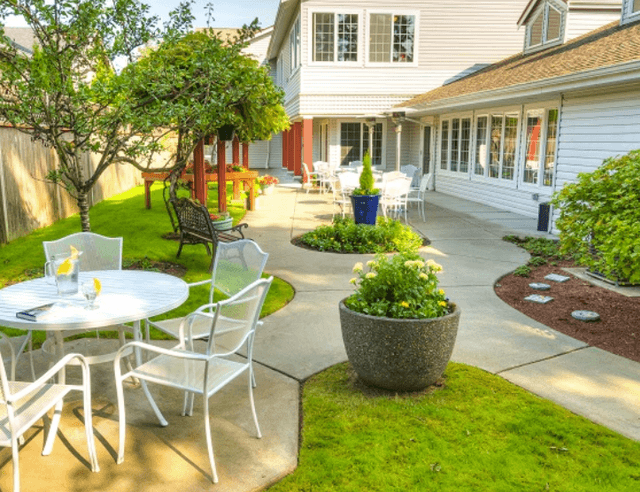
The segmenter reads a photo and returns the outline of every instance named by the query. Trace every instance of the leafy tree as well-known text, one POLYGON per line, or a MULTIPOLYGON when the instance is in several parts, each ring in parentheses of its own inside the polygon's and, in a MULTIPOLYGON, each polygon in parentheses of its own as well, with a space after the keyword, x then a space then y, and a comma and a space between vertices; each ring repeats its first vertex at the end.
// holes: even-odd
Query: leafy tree
POLYGON ((214 134, 224 125, 232 125, 241 141, 246 142, 271 138, 271 134, 286 129, 289 125, 287 116, 282 106, 283 92, 273 84, 266 67, 261 67, 258 62, 244 55, 242 50, 257 31, 257 19, 249 26, 244 26, 233 39, 224 39, 212 29, 175 37, 169 37, 136 63, 128 66, 123 73, 131 90, 128 99, 136 102, 132 108, 128 122, 141 133, 150 134, 162 126, 163 132, 155 137, 159 144, 169 135, 177 136, 176 165, 172 172, 173 186, 197 143, 204 137, 214 134))
POLYGON ((233 123, 244 141, 269 137, 271 131, 279 131, 289 125, 281 104, 282 92, 274 87, 266 72, 253 61, 241 55, 241 51, 257 28, 257 20, 250 26, 240 30, 236 39, 225 43, 215 33, 185 35, 192 23, 191 0, 181 3, 162 30, 157 28, 158 18, 149 16, 148 6, 136 0, 4 0, 0 4, 0 118, 56 151, 60 168, 49 171, 48 179, 63 186, 77 200, 83 230, 90 230, 88 194, 108 165, 128 162, 143 170, 167 169, 173 162, 182 167, 199 139, 214 132, 224 123, 233 123), (22 53, 4 33, 4 22, 9 15, 22 15, 36 39, 31 56, 22 53), (168 135, 178 135, 178 146, 163 164, 156 164, 159 151, 168 151, 168 135), (96 153, 100 157, 94 171, 87 174, 84 164, 88 152, 96 153), (138 61, 136 54, 140 46, 157 44, 159 40, 164 41, 138 61), (112 68, 119 59, 129 64, 119 73, 112 68))
POLYGON ((83 230, 90 230, 88 193, 106 168, 120 156, 129 152, 128 143, 134 135, 123 131, 120 100, 116 94, 102 94, 103 85, 93 83, 113 70, 111 62, 118 58, 133 60, 136 47, 148 42, 155 34, 156 17, 148 17, 148 6, 133 0, 56 0, 52 2, 44 0, 4 0, 0 5, 0 118, 45 145, 54 149, 59 159, 59 169, 49 171, 48 179, 63 186, 76 199, 80 212, 83 230), (33 32, 35 39, 32 55, 27 55, 19 50, 5 34, 4 23, 8 15, 21 15, 33 32), (88 151, 99 154, 100 158, 93 173, 87 174, 84 164, 88 151))

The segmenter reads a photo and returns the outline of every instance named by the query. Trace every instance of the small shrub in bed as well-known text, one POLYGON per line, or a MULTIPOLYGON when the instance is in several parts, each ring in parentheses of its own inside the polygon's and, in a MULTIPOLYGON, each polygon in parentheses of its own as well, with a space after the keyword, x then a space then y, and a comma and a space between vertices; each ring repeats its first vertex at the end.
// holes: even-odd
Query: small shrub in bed
POLYGON ((336 217, 332 225, 322 226, 301 236, 300 241, 308 247, 321 251, 328 251, 344 253, 377 253, 400 252, 415 252, 422 244, 423 239, 408 226, 389 218, 379 217, 375 226, 360 224, 355 224, 352 218, 344 218, 336 217))

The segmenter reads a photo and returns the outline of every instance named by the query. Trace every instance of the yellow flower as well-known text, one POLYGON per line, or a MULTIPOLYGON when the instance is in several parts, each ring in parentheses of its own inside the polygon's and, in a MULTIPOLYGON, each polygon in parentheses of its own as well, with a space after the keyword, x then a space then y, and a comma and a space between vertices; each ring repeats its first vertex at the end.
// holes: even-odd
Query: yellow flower
POLYGON ((429 276, 426 273, 422 272, 419 274, 419 278, 424 280, 428 280, 429 276))
POLYGON ((369 260, 366 264, 368 267, 373 268, 377 266, 377 265, 376 261, 372 260, 369 260))
POLYGON ((400 304, 402 307, 408 308, 409 307, 409 303, 405 302, 407 301, 404 301, 400 302, 400 304))
POLYGON ((439 304, 440 306, 445 307, 447 306, 447 302, 445 301, 440 301, 439 304))
POLYGON ((353 272, 356 273, 360 272, 363 270, 363 266, 362 262, 359 262, 355 264, 353 268, 353 272))
POLYGON ((444 295, 445 293, 443 289, 439 289, 438 292, 440 295, 444 295))
POLYGON ((350 278, 350 283, 355 285, 357 281, 357 278, 352 278, 351 280, 350 278))
POLYGON ((365 276, 365 278, 370 279, 374 278, 375 276, 376 278, 376 273, 372 272, 368 272, 365 276))
POLYGON ((424 262, 420 260, 417 260, 413 263, 420 268, 422 268, 426 265, 425 264, 424 262))
POLYGON ((404 266, 409 267, 409 268, 413 266, 413 260, 407 260, 406 262, 405 260, 404 266))

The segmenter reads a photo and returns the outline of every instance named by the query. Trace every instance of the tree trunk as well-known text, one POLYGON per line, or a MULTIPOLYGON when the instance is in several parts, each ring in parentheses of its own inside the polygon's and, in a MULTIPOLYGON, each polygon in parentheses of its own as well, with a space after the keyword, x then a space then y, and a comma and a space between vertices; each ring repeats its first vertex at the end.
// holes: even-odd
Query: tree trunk
POLYGON ((90 223, 88 197, 87 192, 78 190, 77 195, 77 202, 80 212, 81 224, 83 232, 91 232, 90 223))

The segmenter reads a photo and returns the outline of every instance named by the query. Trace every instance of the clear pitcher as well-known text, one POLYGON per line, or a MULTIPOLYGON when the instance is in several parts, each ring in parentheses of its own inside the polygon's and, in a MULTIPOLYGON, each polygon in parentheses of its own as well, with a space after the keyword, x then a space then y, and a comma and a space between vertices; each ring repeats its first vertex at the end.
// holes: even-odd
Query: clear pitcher
POLYGON ((70 296, 78 293, 79 260, 65 253, 63 254, 54 255, 53 259, 45 263, 45 275, 49 283, 57 285, 58 293, 59 296, 70 296))

